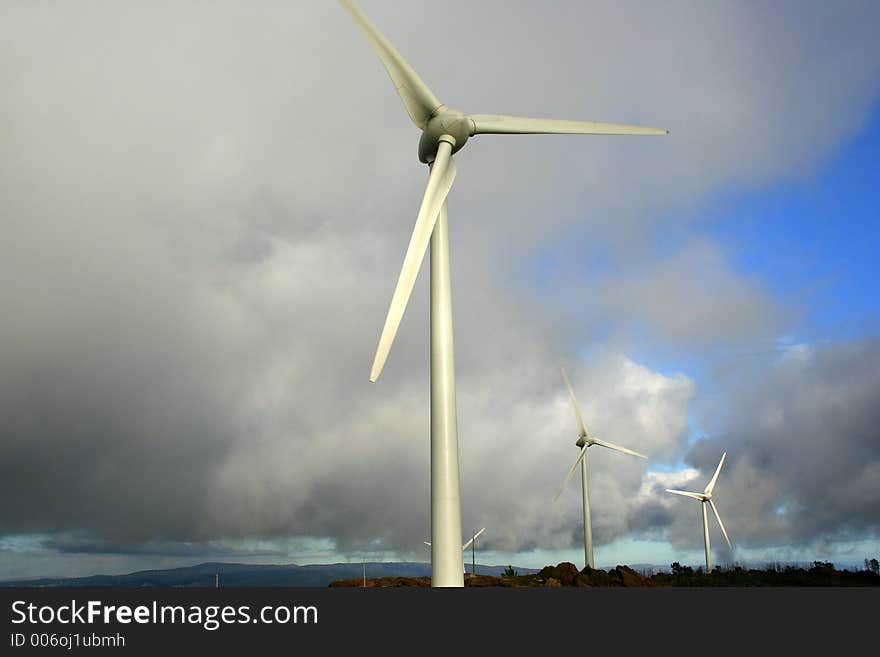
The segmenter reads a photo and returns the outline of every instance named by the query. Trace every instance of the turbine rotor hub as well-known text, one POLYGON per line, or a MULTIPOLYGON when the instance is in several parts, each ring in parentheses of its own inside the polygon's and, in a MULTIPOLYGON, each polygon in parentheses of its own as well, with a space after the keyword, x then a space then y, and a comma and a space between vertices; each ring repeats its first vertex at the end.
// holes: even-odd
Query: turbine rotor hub
POLYGON ((435 159, 438 147, 442 137, 446 135, 453 136, 452 153, 456 152, 462 148, 473 132, 473 122, 461 112, 441 106, 431 118, 426 125, 419 142, 419 160, 424 163, 431 163, 435 159))

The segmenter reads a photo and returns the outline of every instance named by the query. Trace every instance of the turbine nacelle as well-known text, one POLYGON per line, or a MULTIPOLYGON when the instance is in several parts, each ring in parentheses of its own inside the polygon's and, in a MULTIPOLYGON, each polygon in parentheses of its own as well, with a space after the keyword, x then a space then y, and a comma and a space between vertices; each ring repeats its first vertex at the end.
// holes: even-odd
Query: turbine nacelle
POLYGON ((575 443, 577 447, 582 448, 584 447, 592 444, 592 441, 590 440, 585 436, 581 436, 575 443))
POLYGON ((452 155, 461 149, 474 131, 474 122, 461 112, 441 105, 426 124, 419 142, 419 161, 428 164, 434 161, 440 143, 445 135, 452 137, 452 155))

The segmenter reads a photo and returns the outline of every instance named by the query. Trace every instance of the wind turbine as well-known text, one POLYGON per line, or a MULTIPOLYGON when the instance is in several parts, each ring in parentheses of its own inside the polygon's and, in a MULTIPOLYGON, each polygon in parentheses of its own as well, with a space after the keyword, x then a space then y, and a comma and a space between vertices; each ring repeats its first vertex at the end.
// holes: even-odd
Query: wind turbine
POLYGON ((666 492, 689 497, 699 500, 702 504, 702 516, 704 540, 706 568, 707 573, 711 571, 710 540, 708 521, 707 504, 712 508, 728 546, 732 549, 732 545, 722 521, 719 513, 712 499, 712 494, 720 472, 726 458, 726 452, 724 452, 714 474, 702 493, 668 489, 666 489, 666 492))
MULTIPOLYGON (((472 535, 472 536, 466 543, 462 545, 462 552, 466 551, 468 547, 472 547, 472 556, 473 560, 472 562, 473 574, 475 574, 475 550, 476 540, 486 529, 485 527, 480 530, 472 535)), ((426 546, 432 547, 432 543, 428 541, 423 541, 426 546)))
POLYGON ((475 557, 475 553, 476 539, 485 531, 485 527, 475 533, 473 533, 471 538, 468 542, 463 545, 463 551, 470 547, 471 547, 472 551, 472 575, 476 575, 475 557))
POLYGON ((594 568, 592 533, 589 499, 588 473, 586 455, 588 448, 594 445, 605 447, 620 452, 642 458, 647 458, 645 455, 623 447, 590 436, 587 431, 571 385, 563 367, 562 372, 575 413, 578 424, 579 437, 575 444, 581 448, 580 453, 557 491, 554 501, 557 500, 570 481, 578 465, 581 465, 584 528, 584 539, 585 561, 587 567, 594 568))
MULTIPOLYGON (((431 310, 431 515, 433 544, 432 551, 432 586, 463 586, 463 576, 459 565, 461 536, 459 462, 454 371, 453 336, 446 199, 456 176, 456 165, 452 155, 461 149, 471 136, 485 134, 609 134, 658 135, 669 134, 666 130, 595 122, 537 119, 491 114, 466 115, 441 103, 425 83, 353 0, 340 0, 383 63, 412 121, 422 132, 418 149, 419 160, 430 168, 428 181, 381 335, 370 375, 370 381, 375 382, 382 371, 403 315, 429 242, 431 246, 430 302, 431 310)), ((443 45, 442 56, 451 49, 443 45)))

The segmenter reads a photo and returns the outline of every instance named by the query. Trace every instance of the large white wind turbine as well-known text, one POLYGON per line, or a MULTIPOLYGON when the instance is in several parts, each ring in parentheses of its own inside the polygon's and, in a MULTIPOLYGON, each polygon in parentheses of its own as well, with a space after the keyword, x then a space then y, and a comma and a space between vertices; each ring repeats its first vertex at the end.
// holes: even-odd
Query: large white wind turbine
POLYGON ((578 465, 581 465, 584 529, 585 564, 591 568, 594 567, 591 519, 590 513, 588 475, 586 453, 588 448, 594 445, 605 447, 623 453, 647 459, 645 455, 623 447, 590 436, 587 431, 571 385, 563 367, 562 372, 574 410, 578 424, 579 435, 576 445, 581 448, 580 453, 557 491, 554 501, 557 500, 571 479, 578 465))
POLYGON ((708 521, 707 504, 712 508, 728 546, 732 549, 732 545, 718 511, 712 499, 712 494, 720 472, 726 457, 726 452, 724 452, 714 474, 702 493, 668 489, 666 489, 666 492, 672 493, 693 498, 701 501, 705 553, 706 569, 707 573, 711 571, 710 540, 708 521))
MULTIPOLYGON (((431 309, 431 515, 433 544, 432 551, 432 586, 463 586, 462 572, 459 567, 461 536, 458 443, 454 372, 453 339, 446 200, 456 175, 456 165, 452 155, 463 147, 470 137, 481 134, 601 134, 664 135, 666 130, 605 123, 537 119, 489 114, 466 115, 441 103, 430 89, 353 0, 340 0, 381 59, 413 123, 422 131, 418 151, 419 160, 430 168, 428 181, 381 335, 370 375, 370 381, 376 381, 383 368, 404 312, 429 242, 431 246, 430 304, 431 309)), ((448 39, 440 35, 439 55, 445 56, 450 49, 448 39)))

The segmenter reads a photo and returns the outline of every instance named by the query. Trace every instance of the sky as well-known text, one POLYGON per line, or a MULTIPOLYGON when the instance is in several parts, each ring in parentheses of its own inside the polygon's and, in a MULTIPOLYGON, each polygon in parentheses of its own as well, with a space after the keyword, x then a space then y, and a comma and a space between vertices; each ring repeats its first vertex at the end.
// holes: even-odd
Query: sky
MULTIPOLYGON (((880 555, 880 301, 875 257, 880 243, 880 47, 874 33, 880 10, 874 2, 477 2, 363 1, 362 7, 445 104, 463 111, 605 121, 668 128, 668 137, 476 136, 456 155, 458 175, 449 198, 463 530, 485 528, 477 561, 531 567, 583 559, 580 484, 574 479, 556 503, 552 498, 576 455, 577 426, 559 369, 566 367, 591 434, 647 454, 646 461, 593 447, 588 454, 596 564, 702 562, 701 514, 693 501, 663 492, 668 487, 703 489, 724 451, 728 455, 713 496, 735 547, 728 550, 712 520, 714 562, 834 560, 849 565, 880 555)), ((417 160, 418 136, 380 62, 338 2, 4 3, 0 9, 0 113, 4 146, 0 164, 0 305, 0 578, 123 572, 215 560, 304 564, 368 559, 425 561, 430 538, 427 274, 422 271, 381 379, 368 383, 370 365, 425 184, 426 172, 417 160)))

